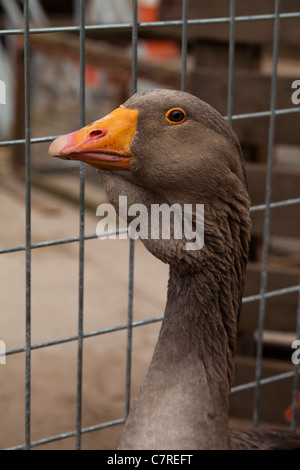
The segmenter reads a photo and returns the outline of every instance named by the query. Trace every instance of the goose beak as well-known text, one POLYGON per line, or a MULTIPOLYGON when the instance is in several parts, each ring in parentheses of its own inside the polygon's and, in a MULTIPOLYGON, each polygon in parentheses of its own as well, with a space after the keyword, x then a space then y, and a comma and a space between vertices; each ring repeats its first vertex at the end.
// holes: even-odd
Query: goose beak
POLYGON ((66 135, 61 136, 51 143, 48 153, 52 156, 64 159, 68 159, 85 162, 99 169, 104 169, 129 170, 131 161, 133 156, 130 150, 132 140, 137 128, 138 112, 136 109, 132 109, 120 107, 105 117, 90 124, 81 129, 66 135))

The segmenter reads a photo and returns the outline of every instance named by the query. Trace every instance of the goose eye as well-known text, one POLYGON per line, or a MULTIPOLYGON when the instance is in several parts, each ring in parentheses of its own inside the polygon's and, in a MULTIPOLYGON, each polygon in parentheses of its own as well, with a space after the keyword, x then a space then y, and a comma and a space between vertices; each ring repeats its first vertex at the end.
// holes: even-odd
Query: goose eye
POLYGON ((166 118, 168 122, 175 124, 179 124, 185 121, 186 115, 184 111, 180 108, 171 108, 166 114, 166 118))

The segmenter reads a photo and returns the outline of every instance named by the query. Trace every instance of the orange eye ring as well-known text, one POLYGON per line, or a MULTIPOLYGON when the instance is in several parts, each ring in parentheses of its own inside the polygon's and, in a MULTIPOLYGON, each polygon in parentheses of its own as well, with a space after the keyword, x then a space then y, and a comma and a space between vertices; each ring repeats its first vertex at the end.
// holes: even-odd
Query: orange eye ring
POLYGON ((180 108, 170 108, 172 109, 168 110, 165 116, 167 121, 172 124, 180 124, 185 121, 186 117, 186 114, 184 110, 180 108))

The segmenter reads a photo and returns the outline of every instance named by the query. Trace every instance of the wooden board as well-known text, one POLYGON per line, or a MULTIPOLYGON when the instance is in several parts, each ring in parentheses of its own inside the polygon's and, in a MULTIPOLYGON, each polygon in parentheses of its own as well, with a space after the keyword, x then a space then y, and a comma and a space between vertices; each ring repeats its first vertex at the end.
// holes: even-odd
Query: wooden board
MULTIPOLYGON (((266 111, 270 109, 271 89, 271 76, 265 75, 257 71, 240 69, 235 72, 234 79, 233 110, 234 114, 249 113, 266 111)), ((220 71, 213 68, 209 69, 199 68, 192 73, 191 86, 193 91, 197 96, 201 96, 213 106, 222 114, 227 114, 227 100, 228 78, 227 70, 220 71)), ((295 90, 291 86, 296 77, 292 76, 283 77, 278 76, 277 85, 277 96, 276 107, 279 109, 292 108, 296 107, 291 100, 292 94, 295 90)))
MULTIPOLYGON (((234 114, 262 111, 270 110, 270 77, 260 75, 256 72, 249 72, 237 71, 235 75, 234 92, 234 114)), ((90 39, 86 39, 86 57, 87 63, 99 66, 106 70, 111 81, 123 86, 131 81, 131 56, 126 54, 122 48, 90 39)), ((187 90, 209 103, 225 115, 227 114, 227 86, 228 76, 226 71, 222 72, 214 69, 198 70, 188 73, 187 90)), ((32 35, 31 40, 31 50, 39 50, 57 57, 68 57, 76 61, 79 60, 79 41, 74 35, 62 34, 51 34, 47 35, 32 35)), ((142 58, 138 62, 138 77, 153 81, 170 88, 180 89, 181 77, 180 65, 156 63, 142 58)), ((269 117, 264 118, 252 118, 235 121, 233 125, 242 143, 249 144, 266 144, 268 139, 269 117)), ((276 127, 275 142, 283 144, 300 144, 300 112, 276 117, 276 127)), ((278 77, 278 95, 277 108, 295 108, 291 101, 292 90, 291 85, 295 77, 278 77)))
MULTIPOLYGON (((261 20, 236 22, 236 43, 258 45, 271 45, 273 41, 273 19, 261 20)), ((188 19, 229 18, 229 0, 188 0, 188 19)), ((193 47, 198 41, 209 40, 227 43, 229 38, 229 22, 222 23, 189 25, 188 30, 189 48, 193 47)), ((182 31, 182 26, 170 25, 155 27, 138 27, 138 37, 142 39, 174 39, 181 45, 182 31)), ((274 0, 254 0, 250 2, 246 0, 239 0, 236 4, 236 16, 248 16, 274 13, 274 0)), ((289 18, 280 20, 280 46, 300 46, 300 37, 298 33, 300 26, 300 18, 289 18)), ((112 43, 123 45, 130 44, 132 35, 131 29, 121 27, 117 29, 91 30, 86 31, 86 36, 107 40, 112 43)), ((178 0, 161 0, 159 20, 165 21, 182 20, 182 2, 178 0)), ((299 0, 281 0, 281 13, 299 12, 299 0)), ((55 26, 65 26, 69 21, 61 16, 55 19, 55 26)))
MULTIPOLYGON (((273 20, 258 20, 256 21, 244 21, 236 24, 236 41, 241 43, 262 44, 272 44, 273 38, 273 20)), ((230 13, 229 8, 229 1, 219 0, 189 0, 188 19, 224 18, 228 18, 230 13)), ((229 33, 229 23, 206 24, 188 27, 190 41, 200 39, 209 39, 224 41, 228 41, 229 33)), ((253 0, 250 2, 247 0, 239 0, 236 4, 236 16, 243 16, 269 14, 274 14, 274 0, 253 0)), ((280 38, 281 44, 300 46, 300 36, 298 32, 300 27, 300 18, 281 19, 280 24, 280 38)), ((160 18, 165 21, 172 20, 177 20, 182 18, 182 3, 177 0, 162 0, 162 4, 160 18)), ((281 13, 292 12, 299 12, 299 0, 281 0, 281 13)), ((169 34, 177 35, 181 35, 181 28, 173 29, 169 27, 169 34)))
MULTIPOLYGON (((261 112, 270 110, 271 86, 271 77, 266 75, 260 74, 256 71, 244 70, 237 70, 234 77, 233 114, 241 114, 261 112)), ((227 104, 228 74, 226 70, 222 71, 214 69, 198 69, 191 74, 189 88, 191 92, 213 106, 223 115, 227 115, 227 104)), ((267 144, 268 140, 269 126, 269 117, 257 117, 233 121, 233 126, 241 142, 245 144, 267 144)), ((300 134, 298 130, 300 127, 300 112, 291 114, 276 116, 276 122, 275 143, 300 145, 300 134)), ((294 90, 291 87, 295 77, 283 77, 279 76, 277 80, 277 96, 276 109, 296 108, 291 99, 294 90)))
MULTIPOLYGON (((296 331, 296 322, 298 299, 298 293, 296 292, 270 298, 266 300, 266 312, 264 326, 267 330, 275 330, 289 332, 296 331)), ((246 341, 245 348, 253 346, 254 340, 254 333, 258 327, 259 300, 253 302, 243 303, 239 324, 239 337, 246 341)), ((299 285, 300 268, 278 267, 268 266, 267 283, 267 292, 289 287, 299 285)), ((246 280, 244 292, 244 297, 259 294, 260 290, 261 276, 261 264, 257 262, 253 263, 249 262, 247 267, 246 280)))
MULTIPOLYGON (((288 199, 296 198, 300 198, 300 168, 295 168, 279 166, 274 165, 272 175, 272 202, 281 201, 288 199)), ((300 237, 300 204, 271 209, 271 235, 276 235, 292 237, 300 237)), ((266 164, 246 163, 246 169, 249 192, 252 205, 263 204, 265 199, 266 171, 266 164)), ((252 225, 253 223, 252 231, 253 235, 260 235, 263 233, 264 215, 264 211, 259 211, 251 213, 252 225)))
MULTIPOLYGON (((281 425, 288 425, 284 415, 292 400, 293 377, 283 380, 274 382, 261 387, 260 407, 260 419, 269 423, 281 425)), ((253 419, 254 388, 237 393, 231 394, 230 401, 230 417, 239 419, 248 420, 253 419)), ((237 385, 254 381, 255 379, 255 373, 256 361, 254 357, 248 357, 236 356, 235 361, 236 365, 234 385, 237 385)), ((269 360, 263 360, 262 377, 268 377, 289 371, 293 371, 294 367, 291 361, 269 360)))

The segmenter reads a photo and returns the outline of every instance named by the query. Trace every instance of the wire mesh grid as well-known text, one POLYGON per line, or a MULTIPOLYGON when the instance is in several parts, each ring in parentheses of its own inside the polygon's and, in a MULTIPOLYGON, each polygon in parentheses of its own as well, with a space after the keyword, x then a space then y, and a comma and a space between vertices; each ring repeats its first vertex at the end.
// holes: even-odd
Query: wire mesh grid
POLYGON ((1 248, 0 255, 21 251, 26 253, 26 341, 23 347, 6 350, 6 357, 25 352, 25 439, 24 444, 14 446, 10 449, 27 449, 70 437, 76 437, 76 449, 81 449, 81 438, 83 434, 124 423, 129 412, 130 402, 132 347, 132 329, 143 325, 161 321, 162 317, 151 318, 139 321, 133 321, 133 291, 135 242, 130 240, 128 301, 128 316, 127 323, 108 328, 85 332, 83 328, 84 267, 85 263, 84 252, 85 244, 100 235, 85 233, 85 165, 81 163, 79 172, 80 186, 79 209, 79 234, 72 237, 56 239, 33 243, 31 231, 31 145, 51 141, 58 136, 46 136, 35 138, 31 137, 30 90, 30 36, 37 34, 53 34, 63 32, 79 32, 80 56, 80 87, 79 94, 81 127, 85 125, 85 36, 87 31, 116 30, 121 29, 131 31, 132 82, 131 87, 131 94, 137 92, 138 68, 138 34, 141 29, 180 26, 182 30, 181 55, 181 89, 186 91, 187 83, 188 27, 212 24, 218 25, 224 23, 229 26, 229 50, 227 112, 226 118, 231 124, 238 120, 253 118, 269 117, 266 190, 264 203, 251 207, 251 212, 264 211, 264 223, 260 291, 255 295, 244 297, 243 304, 259 300, 259 317, 256 365, 256 376, 254 381, 233 387, 232 394, 251 388, 255 388, 255 400, 253 410, 254 427, 259 426, 260 394, 262 385, 294 377, 293 389, 291 393, 293 404, 293 419, 291 425, 292 429, 296 429, 296 416, 299 369, 299 364, 293 370, 262 379, 263 336, 266 299, 292 293, 298 293, 296 337, 300 339, 300 285, 296 284, 285 288, 267 291, 267 271, 270 230, 270 215, 273 208, 300 205, 300 197, 276 202, 272 202, 272 175, 275 135, 275 118, 280 115, 298 113, 300 108, 295 106, 283 109, 276 108, 277 76, 280 34, 280 23, 281 19, 300 18, 300 11, 291 13, 281 13, 280 0, 274 0, 274 11, 264 15, 236 16, 236 0, 229 1, 229 15, 225 17, 188 19, 188 0, 182 0, 182 19, 177 21, 161 21, 138 23, 138 0, 132 0, 132 21, 128 23, 89 25, 85 25, 85 0, 79 0, 79 25, 75 26, 30 28, 29 0, 24 0, 23 27, 18 29, 4 29, 0 31, 0 36, 18 35, 24 37, 24 94, 25 128, 24 138, 0 141, 0 147, 16 146, 23 144, 25 148, 25 191, 26 237, 25 244, 1 248), (31 342, 31 259, 33 250, 51 246, 79 243, 78 312, 78 334, 38 343, 31 342), (32 441, 31 436, 31 351, 69 342, 77 342, 77 372, 76 429, 32 441), (127 329, 126 390, 124 416, 115 420, 103 422, 87 427, 82 427, 83 342, 89 338, 127 329), (234 86, 235 46, 235 31, 237 23, 262 20, 269 20, 274 22, 270 108, 264 111, 239 114, 233 114, 234 106, 233 98, 234 86))

